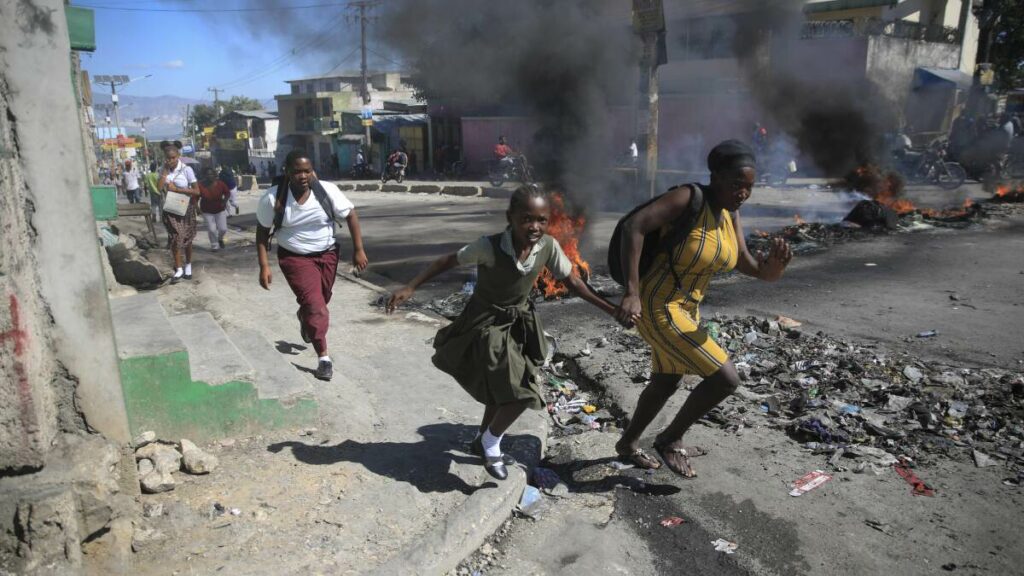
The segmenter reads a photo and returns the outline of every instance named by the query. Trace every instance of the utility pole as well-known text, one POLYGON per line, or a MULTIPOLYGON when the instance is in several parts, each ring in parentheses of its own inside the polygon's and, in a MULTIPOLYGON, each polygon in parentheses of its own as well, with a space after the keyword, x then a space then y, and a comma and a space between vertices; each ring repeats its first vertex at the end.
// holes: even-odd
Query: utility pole
MULTIPOLYGON (((368 75, 367 60, 366 30, 369 19, 366 12, 378 3, 374 0, 357 0, 348 3, 350 9, 358 9, 359 13, 357 17, 359 21, 360 27, 361 69, 361 95, 364 108, 370 106, 371 100, 368 75)), ((368 165, 372 162, 371 157, 372 146, 371 123, 364 121, 365 127, 366 153, 366 161, 368 165)))
POLYGON ((647 110, 646 115, 646 155, 642 180, 651 198, 655 196, 657 190, 659 91, 657 71, 659 65, 665 63, 665 21, 662 0, 633 0, 633 28, 643 39, 643 54, 640 64, 640 84, 638 88, 646 97, 647 110))
POLYGON ((135 118, 133 121, 141 125, 141 129, 143 142, 143 157, 144 161, 147 166, 149 165, 148 146, 148 142, 146 136, 146 130, 145 123, 150 120, 150 117, 143 117, 139 118, 135 118))
POLYGON ((225 90, 213 87, 207 89, 208 92, 212 92, 214 95, 214 108, 215 116, 220 117, 221 113, 219 105, 219 93, 225 90))

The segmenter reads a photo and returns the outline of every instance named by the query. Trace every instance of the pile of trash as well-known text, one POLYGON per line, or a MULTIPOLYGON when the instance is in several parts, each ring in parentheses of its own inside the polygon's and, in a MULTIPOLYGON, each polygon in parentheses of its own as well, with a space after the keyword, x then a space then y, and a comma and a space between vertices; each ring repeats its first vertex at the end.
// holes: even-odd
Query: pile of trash
POLYGON ((551 363, 550 358, 548 363, 542 370, 542 391, 547 402, 547 411, 555 426, 553 437, 573 435, 595 430, 599 431, 616 425, 616 419, 608 410, 599 408, 596 400, 591 398, 590 394, 582 390, 570 377, 566 370, 565 361, 551 363))
MULTIPOLYGON (((773 320, 747 318, 714 319, 706 323, 707 333, 729 351, 744 385, 740 394, 776 425, 813 452, 833 455, 829 462, 840 469, 842 456, 860 457, 859 466, 887 466, 906 458, 921 463, 940 457, 962 460, 973 459, 977 466, 1004 465, 1019 470, 1024 467, 1024 374, 993 368, 975 369, 957 368, 921 361, 903 353, 885 353, 867 345, 859 345, 821 334, 810 334, 799 330, 799 323, 783 316, 773 320)), ((748 407, 723 404, 707 416, 708 420, 725 428, 744 428, 748 407)))
POLYGON ((887 210, 880 210, 875 222, 865 221, 865 213, 874 201, 866 201, 857 205, 843 221, 837 223, 803 222, 785 227, 773 233, 755 231, 747 235, 746 242, 750 251, 767 251, 773 238, 780 237, 789 242, 795 254, 804 254, 822 250, 832 245, 853 240, 863 240, 891 233, 910 232, 939 227, 946 228, 964 228, 983 218, 1001 215, 1005 210, 998 209, 995 204, 977 203, 956 213, 927 215, 917 211, 899 215, 887 210))

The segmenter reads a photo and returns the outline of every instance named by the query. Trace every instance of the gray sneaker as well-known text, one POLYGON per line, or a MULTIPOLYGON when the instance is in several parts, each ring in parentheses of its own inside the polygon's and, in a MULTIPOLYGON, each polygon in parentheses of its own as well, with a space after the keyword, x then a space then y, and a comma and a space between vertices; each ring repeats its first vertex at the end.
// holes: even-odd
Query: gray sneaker
POLYGON ((318 365, 317 369, 315 370, 314 375, 317 379, 324 381, 330 381, 333 376, 333 367, 332 362, 325 360, 321 360, 318 365))

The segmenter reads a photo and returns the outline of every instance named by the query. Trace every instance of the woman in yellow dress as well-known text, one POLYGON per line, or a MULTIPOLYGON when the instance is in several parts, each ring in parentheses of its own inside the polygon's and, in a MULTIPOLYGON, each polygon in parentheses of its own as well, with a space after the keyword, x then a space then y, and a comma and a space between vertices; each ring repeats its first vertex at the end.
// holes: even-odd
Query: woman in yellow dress
POLYGON ((691 393, 671 424, 654 439, 655 449, 669 468, 684 477, 697 476, 689 458, 706 453, 700 448, 684 445, 683 438, 689 427, 736 390, 741 382, 725 351, 699 327, 699 305, 714 274, 736 269, 745 274, 769 282, 780 278, 793 255, 787 243, 776 237, 768 253, 756 259, 746 248, 738 208, 750 197, 756 176, 755 153, 741 141, 731 140, 718 144, 707 157, 711 176, 709 185, 694 184, 676 187, 634 214, 623 225, 621 254, 626 290, 616 314, 619 321, 626 325, 634 324, 652 349, 652 380, 641 395, 628 427, 615 448, 619 456, 643 468, 659 468, 661 464, 639 447, 640 436, 678 388, 684 374, 697 374, 704 379, 691 393), (651 231, 666 235, 692 212, 695 218, 691 232, 671 250, 657 255, 642 278, 639 271, 644 238, 651 231))

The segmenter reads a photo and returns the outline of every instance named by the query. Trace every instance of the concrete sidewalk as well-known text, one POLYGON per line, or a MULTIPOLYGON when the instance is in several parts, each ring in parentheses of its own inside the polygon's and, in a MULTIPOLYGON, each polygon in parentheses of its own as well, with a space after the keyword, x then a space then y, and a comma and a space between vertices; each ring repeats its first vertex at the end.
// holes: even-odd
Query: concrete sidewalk
MULTIPOLYGON (((272 291, 259 288, 252 245, 232 245, 215 255, 203 255, 193 282, 162 288, 158 296, 170 317, 208 310, 229 335, 247 330, 259 333, 295 368, 294 377, 313 383, 321 420, 316 429, 290 430, 211 443, 207 448, 221 458, 221 468, 207 477, 189 477, 171 493, 141 496, 143 501, 164 503, 164 514, 143 521, 161 534, 162 544, 137 553, 140 574, 166 573, 169 565, 196 573, 229 572, 252 574, 332 573, 444 574, 471 552, 507 518, 522 493, 527 475, 517 468, 505 482, 495 482, 465 450, 474 433, 482 410, 453 380, 430 365, 431 339, 444 321, 411 311, 388 318, 375 303, 382 295, 369 284, 338 278, 331 306, 330 353, 335 363, 335 379, 327 384, 311 379, 317 357, 299 338, 294 298, 275 262, 272 291), (217 513, 214 503, 239 512, 238 516, 217 513)), ((530 412, 513 431, 506 450, 531 467, 539 460, 547 432, 547 415, 530 412)))

